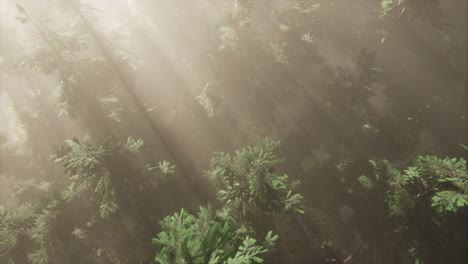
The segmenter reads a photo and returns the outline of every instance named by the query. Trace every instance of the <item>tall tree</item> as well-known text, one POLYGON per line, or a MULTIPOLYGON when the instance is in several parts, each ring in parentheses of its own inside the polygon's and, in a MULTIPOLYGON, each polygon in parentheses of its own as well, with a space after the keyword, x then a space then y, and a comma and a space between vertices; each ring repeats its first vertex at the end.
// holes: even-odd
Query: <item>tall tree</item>
POLYGON ((367 202, 362 201, 358 208, 358 218, 373 227, 365 234, 379 245, 370 250, 385 250, 387 257, 393 261, 405 263, 462 262, 467 259, 463 249, 466 245, 465 233, 467 228, 463 220, 467 213, 468 201, 468 178, 466 161, 458 158, 439 158, 435 156, 418 156, 411 165, 402 171, 396 168, 386 160, 371 160, 370 162, 374 171, 372 175, 358 177, 361 189, 355 188, 356 195, 361 195, 367 202), (371 220, 370 215, 374 215, 371 220))

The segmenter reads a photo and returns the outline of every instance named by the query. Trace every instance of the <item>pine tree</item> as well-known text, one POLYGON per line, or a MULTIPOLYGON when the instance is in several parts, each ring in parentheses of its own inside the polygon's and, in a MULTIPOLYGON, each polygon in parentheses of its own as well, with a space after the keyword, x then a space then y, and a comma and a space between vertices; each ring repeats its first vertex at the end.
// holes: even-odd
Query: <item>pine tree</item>
POLYGON ((199 211, 196 216, 192 215, 183 209, 178 213, 168 216, 161 221, 163 231, 158 234, 157 238, 153 239, 153 243, 161 248, 154 259, 159 263, 165 264, 174 263, 213 264, 217 263, 238 264, 262 263, 264 254, 269 252, 273 246, 275 241, 278 237, 269 232, 262 243, 258 243, 255 239, 249 236, 246 230, 235 226, 235 224, 228 219, 224 218, 219 215, 210 207, 200 207, 199 211))
POLYGON ((284 174, 280 174, 275 171, 275 167, 283 160, 275 155, 280 142, 270 139, 266 139, 257 145, 247 147, 237 151, 233 155, 220 153, 215 154, 212 160, 209 174, 217 183, 217 190, 218 197, 223 206, 226 215, 232 216, 235 220, 248 225, 260 226, 265 224, 265 220, 283 212, 291 212, 301 214, 305 213, 301 203, 302 197, 300 194, 293 191, 300 182, 288 183, 288 175, 284 174))
POLYGON ((5 263, 26 263, 28 260, 27 252, 26 250, 30 248, 32 243, 31 232, 37 217, 37 209, 35 204, 29 203, 25 203, 13 209, 6 209, 0 206, 0 262, 5 263))
POLYGON ((456 262, 463 259, 463 246, 465 242, 460 230, 464 225, 460 222, 468 206, 468 175, 466 161, 459 158, 447 158, 443 159, 435 156, 418 156, 411 165, 402 171, 396 168, 386 160, 370 160, 374 173, 369 176, 361 176, 357 179, 363 188, 365 197, 372 200, 371 207, 363 210, 372 210, 375 206, 376 219, 383 219, 389 217, 388 225, 381 220, 381 229, 385 230, 387 236, 392 237, 392 244, 401 239, 404 243, 397 247, 403 251, 405 246, 409 254, 403 256, 402 262, 405 258, 412 259, 417 262, 428 263, 432 261, 441 261, 456 262), (384 215, 378 215, 383 210, 384 215))

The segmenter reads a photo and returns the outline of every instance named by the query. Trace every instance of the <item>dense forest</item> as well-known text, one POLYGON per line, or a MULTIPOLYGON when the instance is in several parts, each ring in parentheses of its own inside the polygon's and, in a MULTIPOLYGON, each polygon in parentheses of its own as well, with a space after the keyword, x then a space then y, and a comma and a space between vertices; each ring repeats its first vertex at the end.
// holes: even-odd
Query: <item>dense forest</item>
POLYGON ((264 263, 401 263, 405 264, 468 263, 468 62, 468 0, 0 0, 0 264, 86 263, 237 264, 264 263))

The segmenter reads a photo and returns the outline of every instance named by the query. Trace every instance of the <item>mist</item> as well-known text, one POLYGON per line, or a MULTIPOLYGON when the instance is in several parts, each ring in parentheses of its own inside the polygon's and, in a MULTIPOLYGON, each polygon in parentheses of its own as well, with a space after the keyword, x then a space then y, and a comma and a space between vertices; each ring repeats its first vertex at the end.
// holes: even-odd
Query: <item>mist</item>
POLYGON ((145 0, 0 0, 0 263, 349 263, 463 263, 467 261, 468 155, 467 21, 468 1, 457 0, 145 0))

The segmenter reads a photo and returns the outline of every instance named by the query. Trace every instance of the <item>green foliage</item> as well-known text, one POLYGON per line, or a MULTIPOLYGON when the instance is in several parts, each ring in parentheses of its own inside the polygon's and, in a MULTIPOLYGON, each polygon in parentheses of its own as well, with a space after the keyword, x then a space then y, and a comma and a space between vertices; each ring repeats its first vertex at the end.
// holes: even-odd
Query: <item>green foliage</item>
POLYGON ((443 228, 448 228, 457 215, 461 215, 468 206, 468 177, 466 161, 460 158, 439 158, 435 156, 419 156, 410 166, 403 171, 397 169, 386 160, 370 160, 374 172, 372 176, 360 176, 358 180, 364 189, 366 194, 373 202, 376 207, 383 206, 392 223, 389 232, 395 232, 400 234, 409 242, 408 247, 412 249, 409 252, 412 258, 418 261, 425 259, 431 259, 432 256, 445 247, 440 247, 432 250, 428 241, 437 241, 441 232, 448 232, 443 228))
POLYGON ((54 240, 54 234, 57 228, 58 218, 63 208, 63 203, 58 200, 51 200, 43 204, 24 203, 15 209, 8 209, 0 208, 0 261, 7 264, 7 260, 13 263, 21 263, 44 264, 56 261, 57 254, 62 250, 54 240))
POLYGON ((16 182, 14 188, 16 197, 27 196, 29 200, 33 200, 37 203, 23 203, 16 209, 1 209, 0 250, 0 262, 12 261, 19 263, 41 264, 59 262, 69 258, 66 248, 62 245, 64 237, 72 236, 74 240, 80 247, 77 252, 87 247, 91 248, 95 246, 103 249, 105 253, 101 258, 117 259, 113 250, 102 244, 99 232, 89 231, 96 224, 101 224, 122 208, 122 202, 126 205, 133 202, 134 197, 129 197, 126 192, 136 189, 134 185, 142 184, 146 178, 150 183, 157 182, 160 176, 173 173, 175 167, 170 162, 164 161, 155 166, 139 164, 137 159, 144 142, 140 139, 136 140, 130 138, 125 142, 116 141, 110 138, 96 141, 86 137, 81 140, 76 139, 66 140, 66 145, 57 151, 51 158, 54 163, 62 165, 69 180, 62 189, 57 189, 57 185, 36 177, 16 182), (65 223, 61 221, 76 212, 80 212, 78 218, 65 223), (151 171, 147 168, 156 168, 151 171), (87 246, 82 245, 86 241, 87 246))
POLYGON ((454 191, 441 191, 436 193, 432 200, 433 201, 432 206, 437 208, 437 209, 440 213, 449 212, 456 212, 461 208, 468 206, 468 196, 466 192, 462 194, 458 192, 454 191))
POLYGON ((163 263, 223 263, 236 264, 259 263, 263 262, 263 255, 272 249, 278 237, 268 230, 262 244, 249 235, 257 236, 263 232, 256 230, 256 225, 266 224, 260 221, 273 217, 275 213, 279 213, 291 211, 301 214, 304 212, 301 204, 302 196, 292 191, 298 183, 288 184, 287 180, 288 176, 275 173, 273 168, 282 161, 275 153, 280 142, 267 139, 257 145, 236 151, 233 158, 228 154, 219 153, 214 155, 209 173, 218 183, 218 196, 223 208, 216 212, 209 207, 205 208, 201 207, 197 216, 188 213, 183 209, 178 213, 167 217, 160 223, 163 230, 152 242, 161 248, 156 257, 156 261, 163 263))
POLYGON ((380 16, 383 17, 387 16, 391 14, 397 14, 400 19, 406 15, 412 18, 416 18, 425 21, 429 22, 434 27, 440 29, 447 27, 448 25, 444 16, 443 5, 443 1, 437 0, 427 0, 423 1, 419 0, 381 0, 381 12, 380 16))
POLYGON ((286 211, 290 211, 303 214, 304 210, 301 204, 302 197, 299 193, 294 193, 293 190, 300 182, 295 182, 291 184, 287 183, 288 175, 275 173, 275 167, 283 161, 277 157, 276 152, 279 145, 279 141, 267 139, 257 145, 250 146, 238 151, 232 156, 228 154, 218 153, 214 155, 211 164, 210 176, 218 181, 218 195, 219 199, 223 204, 230 215, 242 222, 250 222, 261 217, 271 216, 275 213, 280 213, 286 211))
MULTIPOLYGON (((81 140, 74 139, 66 141, 66 146, 57 152, 52 158, 55 164, 62 164, 71 182, 62 193, 63 197, 68 201, 88 197, 97 202, 100 216, 105 219, 119 210, 118 194, 125 192, 125 188, 131 178, 136 179, 140 177, 145 177, 146 173, 155 173, 152 166, 148 166, 142 170, 136 167, 136 156, 143 144, 142 139, 135 140, 129 137, 126 143, 117 142, 110 139, 105 139, 94 143, 88 136, 81 140)), ((174 168, 168 162, 158 164, 159 171, 165 174, 171 173, 174 168)))
MULTIPOLYGON (((118 208, 116 203, 115 188, 111 179, 113 168, 108 168, 109 159, 115 157, 112 152, 113 148, 113 144, 105 143, 95 146, 90 138, 86 138, 81 141, 75 139, 66 141, 67 146, 58 152, 52 159, 57 164, 63 164, 65 171, 70 178, 71 183, 63 193, 65 199, 69 201, 86 193, 93 192, 97 195, 100 202, 100 213, 101 217, 106 218, 112 213, 116 212, 118 208)), ((122 151, 123 149, 115 149, 122 151)), ((123 154, 118 152, 115 154, 123 154)))
POLYGON ((115 80, 115 72, 107 57, 96 54, 92 48, 93 44, 88 32, 83 29, 83 21, 79 18, 78 13, 86 13, 93 10, 85 4, 72 1, 58 1, 57 10, 59 11, 65 3, 67 13, 76 15, 63 19, 62 26, 58 27, 46 20, 35 19, 23 6, 16 4, 20 16, 16 18, 21 22, 30 25, 34 30, 28 35, 36 44, 28 50, 26 54, 7 59, 11 68, 29 68, 39 73, 55 76, 59 82, 54 94, 59 96, 58 109, 59 115, 77 118, 91 126, 94 119, 98 117, 103 120, 109 119, 117 122, 121 121, 120 113, 123 109, 121 104, 122 98, 122 83, 115 80), (92 117, 88 111, 93 108, 92 117))
POLYGON ((380 192, 384 195, 389 207, 391 210, 391 215, 398 216, 409 214, 406 210, 411 210, 420 205, 431 202, 431 206, 441 215, 451 212, 455 212, 467 205, 468 193, 468 178, 466 166, 466 161, 462 159, 452 158, 441 159, 434 156, 419 156, 415 162, 402 173, 397 170, 387 160, 372 160, 371 164, 374 170, 374 174, 372 177, 360 176, 359 181, 364 188, 380 192))
POLYGON ((144 141, 142 139, 138 139, 136 140, 130 137, 129 136, 125 145, 125 149, 126 148, 133 153, 136 154, 140 151, 140 148, 144 145, 144 141))
POLYGON ((174 173, 175 169, 175 165, 172 164, 168 161, 164 160, 164 161, 158 163, 158 169, 165 175, 169 175, 173 173, 174 173))
POLYGON ((243 44, 249 35, 245 33, 249 30, 251 23, 251 13, 253 9, 254 5, 253 1, 249 0, 236 0, 233 7, 223 10, 224 12, 222 22, 219 28, 219 35, 220 43, 218 47, 219 50, 226 50, 232 52, 237 55, 240 55, 240 50, 243 44))
POLYGON ((35 220, 37 217, 37 209, 35 204, 29 203, 25 203, 14 209, 6 209, 0 206, 0 263, 7 263, 14 260, 19 259, 21 260, 21 256, 25 254, 23 251, 30 241, 31 234, 30 230, 35 224, 35 220))
POLYGON ((229 264, 240 263, 246 264, 263 262, 262 255, 266 253, 273 247, 274 243, 278 237, 269 232, 263 245, 258 244, 256 240, 248 236, 243 229, 235 228, 233 224, 228 221, 215 215, 215 211, 208 207, 201 207, 196 217, 183 209, 179 212, 165 218, 160 222, 163 231, 158 234, 157 238, 153 238, 153 243, 162 249, 157 253, 155 260, 160 263, 187 263, 202 264, 229 263, 229 264))
POLYGON ((199 88, 199 93, 195 98, 198 102, 204 109, 206 113, 209 117, 213 117, 216 113, 220 104, 220 102, 222 98, 218 93, 215 86, 213 84, 207 83, 200 90, 199 88))
POLYGON ((50 240, 53 236, 52 233, 54 228, 57 228, 57 225, 55 225, 57 218, 60 213, 60 201, 54 200, 48 203, 36 220, 35 224, 31 231, 33 241, 39 246, 36 250, 29 254, 28 255, 28 259, 34 264, 44 264, 49 263, 53 260, 51 258, 53 254, 54 249, 50 240))
MULTIPOLYGON (((387 254, 374 239, 367 241, 375 251, 367 256, 377 263, 402 253, 418 261, 450 262, 444 258, 433 259, 429 244, 441 244, 448 258, 457 252, 457 224, 466 212, 466 165, 459 160, 430 159, 417 161, 405 171, 400 171, 387 161, 372 161, 375 173, 359 176, 358 183, 364 188, 352 191, 353 200, 337 201, 343 197, 330 167, 336 165, 344 175, 356 169, 361 174, 361 164, 371 156, 405 159, 407 153, 424 152, 418 148, 422 129, 427 130, 449 155, 457 155, 452 147, 466 141, 466 136, 452 131, 465 131, 466 110, 463 91, 460 87, 465 64, 459 54, 464 40, 457 31, 464 26, 460 14, 461 1, 421 0, 380 0, 357 4, 341 1, 316 0, 270 1, 236 0, 213 4, 163 0, 160 8, 148 8, 152 1, 119 1, 131 7, 131 17, 118 38, 99 29, 115 27, 120 22, 105 23, 127 6, 111 8, 102 17, 92 6, 75 0, 60 0, 45 4, 35 1, 16 5, 16 21, 23 24, 25 31, 3 36, 16 41, 4 45, 6 54, 25 53, 12 59, 0 56, 0 68, 14 68, 15 77, 0 88, 4 92, 12 82, 11 96, 19 96, 15 104, 34 101, 30 111, 17 111, 28 135, 20 154, 0 146, 0 174, 6 174, 13 182, 18 209, 2 209, 0 245, 2 263, 58 263, 91 253, 95 256, 82 262, 119 262, 104 257, 123 245, 112 240, 133 242, 153 229, 158 211, 193 203, 191 194, 172 196, 185 182, 174 181, 167 189, 155 191, 160 178, 175 173, 175 167, 168 160, 177 160, 185 165, 180 174, 190 174, 198 191, 198 165, 206 162, 210 147, 222 145, 224 149, 264 134, 281 136, 293 162, 287 165, 296 173, 295 163, 318 146, 327 158, 319 168, 309 161, 305 174, 294 176, 306 179, 307 200, 311 208, 327 208, 324 219, 337 218, 338 204, 349 202, 350 208, 365 211, 364 229, 379 235, 382 243, 396 249, 387 254), (44 101, 60 114, 75 118, 81 131, 90 133, 92 139, 69 140, 52 160, 65 168, 66 178, 57 170, 53 173, 35 157, 49 157, 39 149, 56 143, 34 135, 58 135, 60 141, 70 135, 68 129, 54 129, 63 119, 51 114, 45 117, 35 103, 44 101), (155 148, 141 153, 143 140, 126 139, 128 135, 146 136, 152 141, 146 122, 163 118, 166 112, 174 113, 173 128, 187 128, 188 134, 156 131, 171 154, 152 165, 145 163, 164 152, 155 148), (16 91, 18 77, 31 86, 31 94, 16 91), (112 56, 116 42, 124 43, 127 54, 112 56), (117 134, 118 140, 96 140, 100 132, 117 134), (166 30, 169 17, 178 17, 177 30, 166 30), (196 96, 184 94, 184 85, 200 87, 196 96), (217 31, 213 31, 214 14, 220 6, 227 7, 216 22, 217 31), (154 106, 139 119, 138 103, 154 106), (131 68, 139 70, 138 82, 128 81, 131 68), (23 201, 32 201, 29 218, 20 209, 29 205, 23 201), (199 150, 202 154, 194 160, 183 160, 199 150), (205 119, 196 104, 200 104, 211 119, 205 119), (57 258, 61 250, 67 250, 68 258, 57 258), (445 19, 454 24, 449 30, 444 29, 445 19), (134 66, 126 63, 128 58, 139 60, 134 66), (127 98, 133 87, 137 100, 127 98), (145 44, 156 40, 161 49, 145 44), (60 223, 65 213, 73 216, 60 223), (413 87, 425 87, 423 94, 413 87), (37 129, 33 122, 45 124, 37 129), (24 214, 28 222, 15 214, 24 214), (10 163, 23 159, 14 166, 10 163)), ((215 213, 205 207, 186 224, 171 222, 169 226, 180 226, 179 231, 166 231, 172 240, 163 247, 179 246, 170 250, 166 262, 243 263, 260 261, 267 247, 256 243, 268 229, 280 231, 281 212, 303 213, 302 197, 284 175, 275 171, 281 160, 275 156, 275 142, 265 143, 237 151, 234 155, 216 154, 210 172, 217 184, 221 208, 215 213), (175 252, 181 256, 176 262, 172 257, 175 252)), ((337 221, 330 225, 347 241, 348 221, 337 221)), ((2 19, 1 32, 19 30, 18 23, 9 28, 10 19, 2 19)), ((151 253, 134 244, 124 252, 145 252, 148 263, 151 253)), ((342 252, 358 263, 356 250, 345 247, 342 252)), ((288 225, 284 232, 295 233, 288 225)), ((128 255, 129 262, 139 262, 128 255)))
POLYGON ((36 198, 41 196, 43 197, 47 195, 52 189, 53 185, 53 183, 47 181, 41 180, 36 177, 25 180, 19 180, 13 187, 14 191, 13 196, 18 197, 27 196, 36 198))

